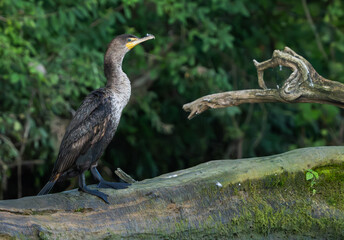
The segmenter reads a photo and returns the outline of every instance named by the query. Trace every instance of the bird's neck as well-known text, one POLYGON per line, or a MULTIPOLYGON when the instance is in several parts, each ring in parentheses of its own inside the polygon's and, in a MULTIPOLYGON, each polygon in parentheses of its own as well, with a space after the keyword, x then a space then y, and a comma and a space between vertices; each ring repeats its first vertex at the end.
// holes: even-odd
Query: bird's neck
POLYGON ((118 86, 116 85, 121 85, 121 81, 124 75, 126 75, 123 71, 121 65, 121 64, 112 63, 110 68, 108 69, 106 74, 107 82, 106 87, 111 88, 115 88, 118 86))
MULTIPOLYGON (((107 82, 106 87, 112 89, 120 90, 122 85, 127 83, 129 80, 126 75, 123 71, 122 68, 122 64, 124 56, 114 56, 110 54, 105 56, 104 63, 104 72, 107 79, 107 82)), ((130 86, 130 81, 129 84, 130 86)))
POLYGON ((125 106, 129 100, 131 93, 131 86, 130 81, 126 74, 123 72, 122 67, 122 62, 123 58, 122 57, 121 61, 117 61, 105 62, 105 75, 107 79, 107 81, 106 88, 110 90, 116 97, 117 98, 121 99, 121 103, 122 101, 125 106))
POLYGON ((107 82, 106 87, 117 92, 121 92, 126 91, 129 86, 130 88, 130 81, 127 76, 123 71, 120 65, 119 65, 114 68, 113 67, 111 73, 107 78, 107 82))

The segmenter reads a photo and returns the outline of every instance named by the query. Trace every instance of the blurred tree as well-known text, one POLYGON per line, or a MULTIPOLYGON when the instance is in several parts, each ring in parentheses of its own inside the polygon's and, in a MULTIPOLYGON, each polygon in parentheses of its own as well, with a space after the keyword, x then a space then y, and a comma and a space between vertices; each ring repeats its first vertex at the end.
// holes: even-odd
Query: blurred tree
MULTIPOLYGON (((206 94, 237 89, 256 88, 256 72, 251 59, 268 59, 273 50, 287 45, 308 58, 321 75, 344 82, 344 12, 343 3, 339 0, 317 2, 295 1, 275 1, 267 0, 256 2, 245 0, 220 1, 132 0, 128 1, 114 0, 52 1, 1 0, 0 5, 0 104, 0 198, 13 198, 20 196, 36 194, 50 174, 66 124, 85 96, 91 91, 106 84, 102 69, 105 46, 115 36, 124 32, 141 36, 149 32, 156 36, 156 40, 134 49, 135 54, 129 54, 124 61, 124 70, 132 81, 133 92, 130 104, 125 110, 116 136, 104 155, 101 165, 102 173, 113 178, 113 171, 117 166, 140 179, 183 168, 214 159, 269 155, 300 147, 342 144, 344 135, 344 123, 341 112, 335 107, 306 104, 291 106, 271 104, 249 105, 209 112, 189 122, 181 108, 183 104, 206 94)), ((290 71, 276 69, 269 73, 276 82, 267 83, 272 87, 277 85, 290 71)), ((69 183, 62 183, 57 191, 67 188, 69 183)))

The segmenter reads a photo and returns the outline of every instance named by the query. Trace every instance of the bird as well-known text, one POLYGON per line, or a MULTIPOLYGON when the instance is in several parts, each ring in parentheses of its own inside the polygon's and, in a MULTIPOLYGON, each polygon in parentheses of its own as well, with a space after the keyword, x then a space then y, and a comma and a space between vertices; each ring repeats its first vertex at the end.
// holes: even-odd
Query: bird
POLYGON ((54 165, 50 179, 37 195, 43 195, 48 194, 56 182, 69 178, 78 176, 79 191, 94 195, 109 203, 107 194, 87 187, 84 173, 89 170, 95 179, 99 182, 98 188, 107 188, 122 189, 126 188, 131 184, 116 182, 109 182, 103 179, 96 167, 99 159, 114 136, 120 121, 122 111, 127 104, 131 94, 131 85, 129 79, 122 69, 122 62, 127 52, 137 45, 148 40, 156 38, 154 35, 148 34, 144 37, 140 38, 130 34, 123 34, 114 38, 109 44, 104 56, 104 74, 107 80, 106 86, 93 91, 84 100, 76 111, 66 130, 65 134, 61 142, 58 155, 54 165))

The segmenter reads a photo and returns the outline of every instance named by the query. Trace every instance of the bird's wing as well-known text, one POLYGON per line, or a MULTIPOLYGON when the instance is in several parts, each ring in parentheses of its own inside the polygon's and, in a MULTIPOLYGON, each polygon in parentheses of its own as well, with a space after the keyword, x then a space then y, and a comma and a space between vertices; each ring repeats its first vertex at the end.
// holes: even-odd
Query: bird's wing
POLYGON ((54 168, 53 173, 62 173, 71 168, 79 156, 83 155, 96 143, 105 135, 110 119, 109 111, 111 102, 104 92, 100 91, 95 91, 88 96, 76 112, 69 126, 61 143, 60 150, 54 168))
POLYGON ((80 106, 75 113, 69 125, 66 130, 65 137, 71 132, 73 132, 74 128, 81 124, 82 123, 84 119, 88 117, 99 105, 101 101, 105 97, 106 93, 104 88, 100 88, 100 89, 94 91, 89 94, 84 100, 80 106))

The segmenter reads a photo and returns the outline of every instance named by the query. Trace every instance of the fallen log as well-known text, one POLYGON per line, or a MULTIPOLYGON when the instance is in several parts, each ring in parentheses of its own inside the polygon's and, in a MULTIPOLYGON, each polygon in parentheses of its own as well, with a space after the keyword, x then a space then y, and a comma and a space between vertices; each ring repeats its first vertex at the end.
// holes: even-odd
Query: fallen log
POLYGON ((302 239, 306 238, 321 239, 344 239, 344 147, 317 147, 300 149, 272 156, 233 160, 219 160, 207 162, 191 168, 170 173, 135 183, 127 189, 122 190, 102 189, 109 197, 110 204, 106 204, 97 197, 74 190, 42 196, 25 197, 20 199, 0 201, 0 238, 9 239, 15 238, 34 239, 152 239, 186 239, 207 238, 226 239, 230 238, 241 239, 282 238, 302 239))

